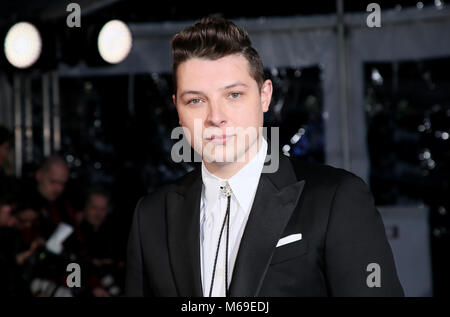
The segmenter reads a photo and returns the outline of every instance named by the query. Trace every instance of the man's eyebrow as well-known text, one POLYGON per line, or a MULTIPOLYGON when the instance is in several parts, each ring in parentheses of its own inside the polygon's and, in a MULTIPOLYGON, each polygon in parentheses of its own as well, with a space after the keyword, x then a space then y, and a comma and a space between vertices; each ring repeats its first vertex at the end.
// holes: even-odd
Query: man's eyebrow
POLYGON ((224 87, 223 90, 225 90, 239 86, 243 86, 247 88, 249 86, 246 84, 241 82, 237 82, 232 84, 231 84, 224 87))
MULTIPOLYGON (((236 82, 222 88, 221 90, 225 90, 233 88, 239 86, 243 86, 247 88, 248 86, 247 84, 240 82, 236 82)), ((189 94, 203 95, 205 94, 201 91, 191 90, 187 90, 189 91, 185 91, 180 94, 180 98, 181 98, 186 95, 189 94)))
POLYGON ((204 95, 204 93, 200 91, 188 90, 190 91, 185 91, 180 94, 180 98, 182 98, 184 95, 191 94, 204 95))

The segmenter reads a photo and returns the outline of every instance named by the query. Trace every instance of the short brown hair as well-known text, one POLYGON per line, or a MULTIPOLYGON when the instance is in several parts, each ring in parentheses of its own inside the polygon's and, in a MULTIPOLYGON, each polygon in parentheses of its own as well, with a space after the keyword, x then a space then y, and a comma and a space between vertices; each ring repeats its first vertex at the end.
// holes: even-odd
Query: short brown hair
POLYGON ((260 89, 264 81, 264 76, 263 65, 260 56, 252 46, 247 32, 230 21, 216 17, 206 17, 176 34, 172 39, 171 45, 173 56, 173 71, 174 91, 176 94, 177 86, 177 70, 179 65, 191 58, 204 58, 214 60, 233 54, 240 54, 246 58, 249 63, 249 73, 255 79, 260 89))

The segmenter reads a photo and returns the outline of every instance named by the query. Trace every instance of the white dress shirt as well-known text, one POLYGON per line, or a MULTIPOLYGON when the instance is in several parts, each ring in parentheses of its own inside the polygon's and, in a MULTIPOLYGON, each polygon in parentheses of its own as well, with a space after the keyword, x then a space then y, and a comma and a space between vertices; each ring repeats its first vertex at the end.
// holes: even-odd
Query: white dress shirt
MULTIPOLYGON (((236 258, 241 240, 254 199, 267 152, 267 141, 262 137, 261 147, 257 154, 237 173, 227 180, 217 177, 208 171, 203 162, 202 165, 202 178, 203 182, 201 199, 200 220, 201 269, 203 292, 205 297, 209 296, 210 289, 215 257, 220 233, 227 207, 227 199, 220 190, 220 186, 224 185, 227 181, 231 188, 232 192, 230 203, 230 210, 228 264, 228 283, 230 284, 236 258)), ((225 257, 226 235, 226 225, 222 234, 220 247, 217 262, 212 296, 216 297, 225 296, 225 257)))

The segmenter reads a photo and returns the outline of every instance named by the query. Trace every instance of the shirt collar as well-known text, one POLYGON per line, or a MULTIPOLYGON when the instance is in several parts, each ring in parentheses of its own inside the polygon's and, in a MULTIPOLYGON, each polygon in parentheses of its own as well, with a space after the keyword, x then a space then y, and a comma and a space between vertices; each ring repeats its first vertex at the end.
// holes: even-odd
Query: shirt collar
POLYGON ((214 204, 217 202, 220 192, 220 186, 224 184, 227 180, 232 190, 233 194, 240 206, 245 211, 249 211, 253 200, 264 164, 267 153, 267 141, 262 137, 261 147, 256 155, 240 170, 228 180, 219 178, 208 171, 203 162, 202 163, 202 178, 204 186, 204 197, 206 205, 210 203, 214 204))

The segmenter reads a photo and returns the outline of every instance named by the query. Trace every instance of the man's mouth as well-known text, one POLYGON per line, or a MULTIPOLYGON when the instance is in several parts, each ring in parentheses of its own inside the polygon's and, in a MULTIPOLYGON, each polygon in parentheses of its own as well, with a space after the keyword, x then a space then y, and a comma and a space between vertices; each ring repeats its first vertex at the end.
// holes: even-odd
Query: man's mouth
POLYGON ((233 136, 234 135, 228 135, 222 134, 224 135, 213 135, 209 137, 205 138, 208 142, 213 142, 214 144, 218 144, 222 145, 227 143, 233 136))

